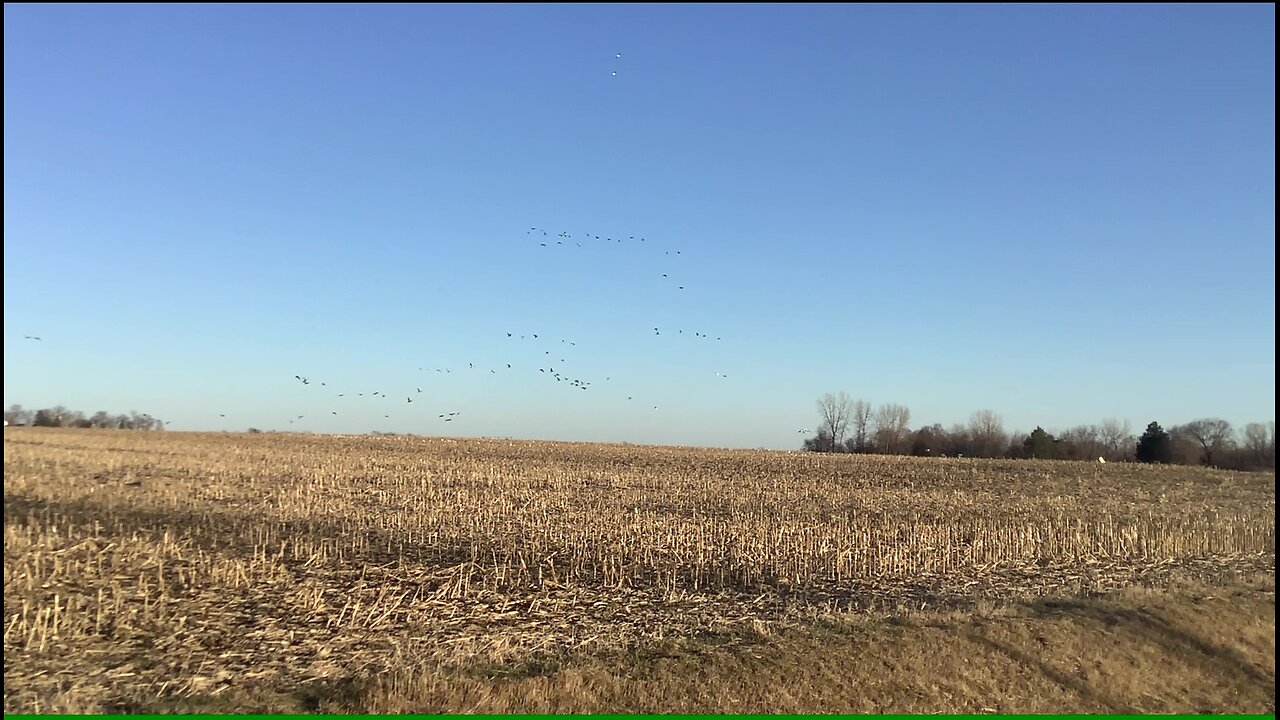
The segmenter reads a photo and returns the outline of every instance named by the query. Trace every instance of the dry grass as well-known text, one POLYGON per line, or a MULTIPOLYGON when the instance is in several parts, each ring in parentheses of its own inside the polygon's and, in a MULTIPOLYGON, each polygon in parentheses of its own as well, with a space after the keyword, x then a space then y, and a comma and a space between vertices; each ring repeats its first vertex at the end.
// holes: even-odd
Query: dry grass
POLYGON ((1042 596, 1086 597, 1125 587, 1166 585, 1173 580, 1221 583, 1274 572, 1274 475, 1132 465, 899 458, 444 439, 5 430, 5 711, 127 711, 159 703, 236 702, 238 708, 284 708, 311 692, 399 672, 420 680, 427 668, 521 667, 653 646, 674 638, 767 636, 853 613, 943 612, 1042 596))

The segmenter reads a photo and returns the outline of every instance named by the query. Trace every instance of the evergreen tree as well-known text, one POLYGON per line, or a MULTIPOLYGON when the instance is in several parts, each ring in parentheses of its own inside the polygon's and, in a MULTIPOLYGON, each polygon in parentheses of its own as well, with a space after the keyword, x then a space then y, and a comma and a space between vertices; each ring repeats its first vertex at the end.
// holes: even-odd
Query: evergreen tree
POLYGON ((1172 459, 1172 442, 1169 434, 1162 429, 1158 423, 1153 421, 1149 425, 1139 440, 1136 447, 1136 457, 1139 462, 1150 463, 1170 463, 1172 459))
POLYGON ((1024 439, 1023 443, 1026 454, 1031 458, 1044 459, 1061 459, 1062 453, 1058 440, 1039 426, 1024 439))

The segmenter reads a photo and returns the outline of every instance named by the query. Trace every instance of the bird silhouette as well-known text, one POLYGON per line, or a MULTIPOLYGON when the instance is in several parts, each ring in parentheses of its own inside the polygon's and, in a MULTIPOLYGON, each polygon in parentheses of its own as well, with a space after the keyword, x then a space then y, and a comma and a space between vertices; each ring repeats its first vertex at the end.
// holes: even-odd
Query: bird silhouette
POLYGON ((37 341, 42 341, 41 337, 35 336, 29 336, 24 336, 25 340, 26 339, 37 341))

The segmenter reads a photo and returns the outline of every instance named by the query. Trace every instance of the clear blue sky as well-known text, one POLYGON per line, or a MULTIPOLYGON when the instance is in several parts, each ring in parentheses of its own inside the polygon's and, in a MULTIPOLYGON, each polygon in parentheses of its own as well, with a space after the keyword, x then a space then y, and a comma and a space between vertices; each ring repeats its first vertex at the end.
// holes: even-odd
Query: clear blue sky
POLYGON ((792 448, 818 423, 815 400, 827 390, 911 408, 913 425, 963 422, 978 408, 1001 412, 1007 429, 1058 428, 1114 417, 1169 425, 1213 415, 1241 424, 1275 417, 1275 11, 1273 6, 494 5, 57 7, 4 6, 4 404, 148 412, 179 429, 366 431, 792 448))

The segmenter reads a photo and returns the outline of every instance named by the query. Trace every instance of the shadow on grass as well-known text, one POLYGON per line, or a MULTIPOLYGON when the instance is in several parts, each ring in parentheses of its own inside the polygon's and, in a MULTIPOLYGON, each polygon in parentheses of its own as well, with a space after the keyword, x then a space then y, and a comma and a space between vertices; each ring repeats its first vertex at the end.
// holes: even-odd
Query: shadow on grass
POLYGON ((1066 673, 1012 646, 993 639, 975 631, 969 633, 970 638, 982 645, 1003 654, 1022 665, 1035 670, 1062 687, 1074 692, 1083 699, 1105 707, 1110 714, 1135 714, 1137 710, 1100 691, 1085 680, 1066 673))
POLYGON ((1070 599, 1032 602, 1029 606, 1040 617, 1071 615, 1104 625, 1110 631, 1123 630, 1143 640, 1155 643, 1170 654, 1186 657, 1189 650, 1194 651, 1206 662, 1218 666, 1228 674, 1236 675, 1267 686, 1274 695, 1275 677, 1257 668, 1247 657, 1232 648, 1208 640, 1187 628, 1178 625, 1154 611, 1119 607, 1109 604, 1070 599))

